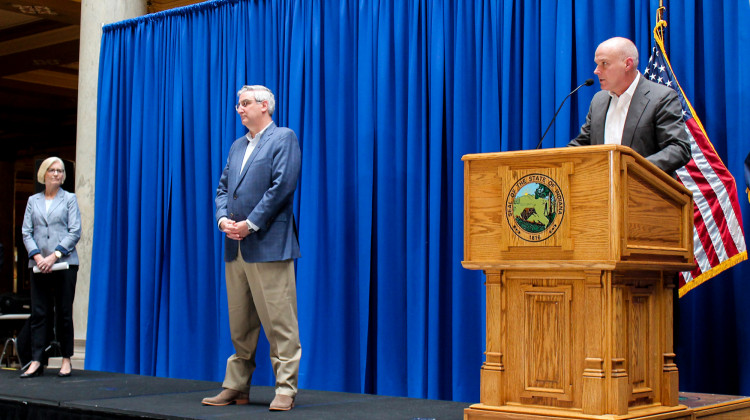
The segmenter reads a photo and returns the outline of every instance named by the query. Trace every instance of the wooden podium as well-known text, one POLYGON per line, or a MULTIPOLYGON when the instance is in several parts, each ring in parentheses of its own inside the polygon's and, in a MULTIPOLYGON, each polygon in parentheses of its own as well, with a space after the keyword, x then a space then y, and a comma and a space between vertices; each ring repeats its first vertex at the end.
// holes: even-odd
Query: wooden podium
POLYGON ((464 267, 486 272, 486 358, 481 370, 480 402, 465 410, 464 419, 691 419, 691 410, 678 402, 678 375, 673 348, 673 305, 676 272, 693 269, 693 205, 690 191, 628 147, 607 145, 468 155, 463 157, 465 171, 464 224, 464 267))

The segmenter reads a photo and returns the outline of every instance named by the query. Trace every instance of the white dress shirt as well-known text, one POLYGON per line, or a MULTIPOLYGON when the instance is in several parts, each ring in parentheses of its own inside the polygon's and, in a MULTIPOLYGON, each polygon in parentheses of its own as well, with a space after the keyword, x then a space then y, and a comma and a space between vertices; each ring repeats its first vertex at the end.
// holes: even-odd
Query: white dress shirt
POLYGON ((244 170, 244 166, 255 148, 257 146, 258 142, 262 135, 271 124, 272 122, 265 127, 261 130, 253 137, 252 137, 248 131, 246 137, 248 140, 248 145, 245 152, 243 159, 242 165, 240 169, 240 174, 244 170))
POLYGON ((641 75, 638 72, 635 79, 624 93, 618 97, 617 95, 610 91, 611 101, 606 115, 605 128, 605 144, 622 144, 622 137, 629 107, 641 75))

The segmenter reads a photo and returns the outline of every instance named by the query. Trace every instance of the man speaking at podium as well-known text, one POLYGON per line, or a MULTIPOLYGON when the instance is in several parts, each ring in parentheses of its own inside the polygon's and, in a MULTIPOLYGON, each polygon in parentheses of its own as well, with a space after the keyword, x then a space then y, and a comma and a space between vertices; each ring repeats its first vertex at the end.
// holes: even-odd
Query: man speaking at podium
POLYGON ((625 38, 615 37, 602 42, 595 51, 595 59, 596 67, 594 72, 598 77, 602 89, 593 97, 585 122, 576 138, 569 142, 569 146, 612 144, 620 144, 631 148, 661 169, 671 175, 690 160, 691 156, 689 139, 682 116, 682 110, 677 93, 673 89, 650 81, 641 75, 637 69, 639 63, 638 52, 633 42, 625 38))

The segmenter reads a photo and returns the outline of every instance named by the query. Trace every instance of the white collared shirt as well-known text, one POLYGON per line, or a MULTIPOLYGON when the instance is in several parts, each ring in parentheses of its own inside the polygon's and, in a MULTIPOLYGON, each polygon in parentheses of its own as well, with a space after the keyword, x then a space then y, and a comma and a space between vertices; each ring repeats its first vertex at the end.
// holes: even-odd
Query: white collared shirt
POLYGON ((273 122, 268 122, 270 123, 261 130, 253 137, 251 136, 249 131, 246 135, 247 140, 248 138, 248 145, 245 152, 243 159, 242 165, 240 169, 240 174, 244 170, 244 166, 255 148, 257 146, 258 142, 262 135, 271 124, 273 122))
POLYGON ((609 92, 611 99, 606 116, 605 125, 605 144, 622 144, 622 137, 629 107, 641 75, 637 72, 637 76, 625 92, 619 96, 610 91, 609 92))

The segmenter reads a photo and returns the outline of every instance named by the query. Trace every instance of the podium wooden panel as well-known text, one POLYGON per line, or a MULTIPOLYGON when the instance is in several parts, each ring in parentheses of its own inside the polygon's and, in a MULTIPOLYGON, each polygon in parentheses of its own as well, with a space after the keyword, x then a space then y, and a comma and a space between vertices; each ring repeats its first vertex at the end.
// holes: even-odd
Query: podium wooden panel
POLYGON ((486 272, 487 326, 486 360, 482 367, 480 401, 466 410, 465 419, 631 419, 689 419, 690 411, 678 402, 678 371, 674 361, 672 322, 676 272, 693 269, 693 202, 689 190, 627 147, 609 145, 469 155, 465 155, 464 240, 464 267, 486 272))

